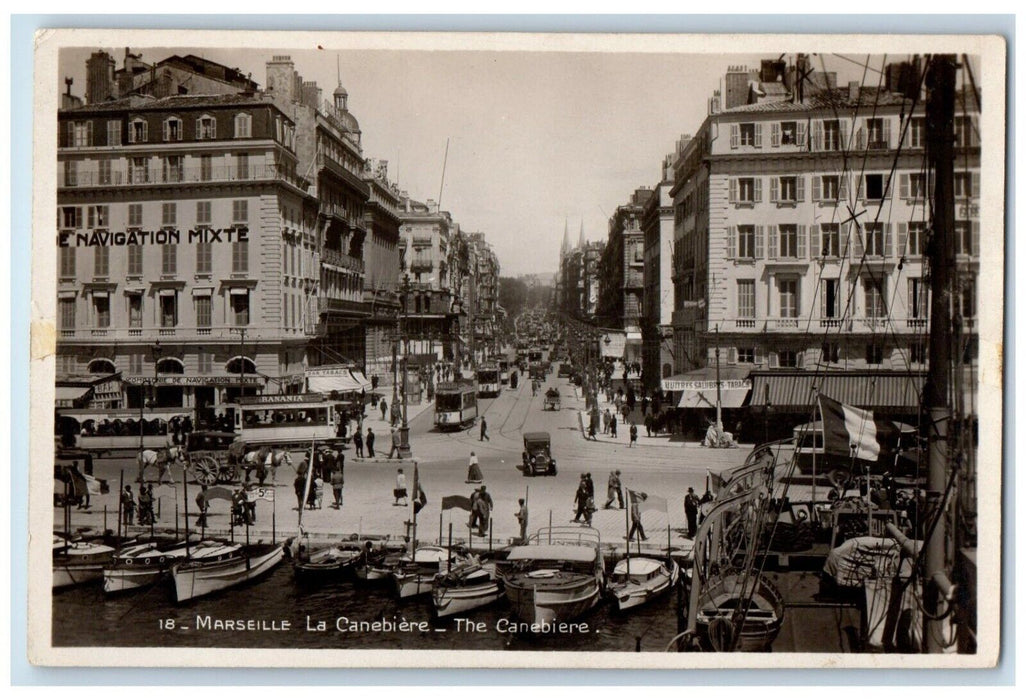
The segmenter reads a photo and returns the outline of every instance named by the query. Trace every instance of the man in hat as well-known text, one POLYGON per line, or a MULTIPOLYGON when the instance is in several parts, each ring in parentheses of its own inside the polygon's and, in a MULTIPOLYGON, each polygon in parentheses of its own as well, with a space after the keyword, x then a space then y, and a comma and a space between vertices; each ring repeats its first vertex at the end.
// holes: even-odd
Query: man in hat
POLYGON ((614 498, 618 501, 618 509, 624 508, 622 488, 620 478, 621 470, 610 471, 610 473, 607 484, 607 500, 604 506, 605 509, 610 509, 612 505, 614 498))
POLYGON ((684 506, 686 518, 688 526, 688 537, 693 538, 697 531, 697 520, 700 501, 694 491, 693 487, 689 487, 684 500, 684 506))

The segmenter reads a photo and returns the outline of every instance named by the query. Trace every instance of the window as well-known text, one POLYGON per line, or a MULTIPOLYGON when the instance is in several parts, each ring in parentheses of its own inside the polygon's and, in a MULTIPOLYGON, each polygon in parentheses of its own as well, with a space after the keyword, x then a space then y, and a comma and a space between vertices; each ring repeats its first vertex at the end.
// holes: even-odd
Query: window
POLYGON ((960 298, 960 306, 961 314, 964 319, 974 319, 976 316, 976 285, 975 278, 971 277, 967 277, 961 281, 960 298))
POLYGON ((839 343, 833 342, 824 342, 821 346, 821 362, 828 363, 838 363, 840 354, 839 351, 839 343))
POLYGON ((142 226, 143 218, 143 211, 142 204, 129 204, 128 209, 128 227, 138 227, 142 226))
POLYGON ((794 145, 798 143, 798 123, 792 121, 790 122, 783 122, 779 124, 780 134, 780 145, 794 145))
POLYGON ((145 143, 147 140, 147 123, 141 119, 136 119, 129 123, 129 143, 145 143))
POLYGON ((128 245, 128 274, 134 277, 143 277, 143 245, 128 245))
POLYGON ((791 225, 782 225, 778 226, 778 234, 779 250, 778 254, 780 258, 799 258, 799 238, 797 225, 791 225))
POLYGON ((160 322, 162 328, 172 328, 176 326, 178 322, 177 293, 173 291, 169 293, 164 293, 159 297, 160 303, 160 322))
POLYGON ((839 224, 822 224, 820 227, 820 232, 821 256, 825 258, 835 258, 840 256, 840 243, 839 224))
POLYGON ((208 242, 201 242, 196 244, 196 274, 210 274, 212 271, 212 250, 213 244, 208 242))
POLYGON ((834 202, 838 201, 841 197, 840 192, 840 177, 836 175, 827 175, 819 178, 820 185, 818 194, 814 193, 814 197, 817 201, 834 202))
POLYGON ((100 277, 105 278, 109 276, 109 257, 110 249, 105 246, 96 246, 94 249, 94 277, 100 277))
POLYGON ((867 223, 864 227, 864 233, 865 255, 869 257, 885 257, 887 252, 885 245, 886 241, 885 230, 885 225, 878 222, 876 223, 867 223))
POLYGON ((122 137, 121 122, 117 120, 107 120, 107 146, 122 146, 122 137))
POLYGON ((129 373, 137 375, 142 374, 143 370, 143 354, 138 352, 129 353, 129 373))
POLYGON ((197 139, 203 140, 206 139, 216 139, 216 119, 213 117, 208 115, 204 115, 197 119, 197 139))
POLYGON ((754 319, 756 303, 755 298, 755 280, 737 280, 738 302, 737 313, 739 319, 754 319))
POLYGON ((870 149, 887 149, 889 146, 889 120, 882 118, 871 118, 866 120, 866 147, 870 149))
POLYGON ((211 223, 211 201, 198 201, 196 204, 196 224, 207 224, 211 223))
POLYGON ((884 196, 884 176, 881 174, 868 174, 864 176, 864 199, 869 200, 882 200, 884 196))
POLYGON ((60 227, 66 229, 75 229, 80 228, 82 223, 81 210, 79 207, 60 207, 60 227))
POLYGON ((110 304, 109 295, 105 292, 92 295, 94 318, 94 328, 109 328, 110 324, 110 304))
POLYGON ((91 146, 91 122, 69 122, 69 146, 74 147, 86 147, 91 146))
POLYGON ((197 327, 202 328, 210 328, 212 325, 212 300, 210 296, 199 296, 194 298, 195 303, 197 327))
POLYGON ((743 203, 754 203, 761 200, 761 178, 739 178, 737 181, 737 194, 736 201, 743 203))
POLYGON ((162 226, 175 226, 177 218, 177 203, 173 202, 164 202, 162 205, 162 226))
POLYGON ((911 173, 900 176, 900 196, 905 199, 910 199, 925 200, 928 196, 926 188, 926 179, 923 173, 911 173))
POLYGON ((208 154, 200 155, 200 179, 203 181, 209 181, 213 179, 212 166, 212 156, 208 154))
POLYGON ((183 136, 183 123, 178 117, 171 117, 164 121, 163 128, 163 139, 165 142, 172 141, 181 141, 183 136))
POLYGON ((235 138, 249 138, 251 135, 251 129, 252 119, 250 115, 246 113, 241 113, 235 116, 235 138))
POLYGON ((177 246, 173 244, 166 244, 161 246, 162 264, 162 275, 172 276, 177 274, 177 246))
POLYGON ((826 120, 822 122, 823 137, 822 140, 822 150, 832 151, 841 149, 841 126, 839 120, 826 120))
POLYGON ((751 123, 739 124, 740 134, 740 146, 751 146, 753 147, 762 144, 756 144, 756 138, 757 128, 755 124, 751 123))
POLYGON ((742 226, 738 226, 738 257, 742 259, 752 259, 756 258, 756 233, 754 225, 746 225, 742 226))
POLYGON ((804 200, 804 177, 786 176, 771 179, 771 200, 775 202, 791 203, 804 200))
POLYGON ((132 184, 141 184, 149 182, 149 174, 148 170, 149 158, 144 157, 133 157, 129 159, 129 179, 132 184))
POLYGON ((778 363, 781 368, 798 368, 798 353, 793 350, 780 350, 778 353, 778 363))
POLYGON ((106 229, 109 225, 109 206, 105 205, 89 206, 87 212, 87 224, 88 228, 106 229))
POLYGON ((183 157, 178 154, 173 156, 165 156, 163 159, 163 181, 175 183, 183 181, 183 157))
POLYGON ((243 180, 249 179, 250 175, 249 170, 249 155, 245 153, 236 154, 235 161, 236 179, 243 180))
POLYGON ((835 319, 840 317, 840 285, 838 279, 824 279, 822 288, 821 315, 823 319, 835 319))
POLYGON ((76 275, 76 249, 72 247, 60 247, 60 263, 59 267, 60 273, 60 277, 65 278, 74 278, 76 275))
POLYGON ((908 136, 908 144, 910 148, 920 149, 925 147, 925 118, 921 117, 913 117, 909 119, 908 136))
POLYGON ((863 279, 863 285, 865 300, 865 316, 868 318, 885 318, 887 315, 887 307, 883 280, 868 277, 863 279))
POLYGON ((138 329, 143 327, 143 295, 140 293, 134 293, 127 296, 128 305, 129 327, 138 329))
POLYGON ((111 160, 108 158, 100 158, 98 161, 98 184, 103 185, 107 185, 112 184, 112 179, 111 160))
POLYGON ((73 187, 78 185, 78 165, 77 161, 69 160, 64 161, 64 186, 73 187))
POLYGON ((740 347, 736 349, 738 363, 748 363, 750 364, 755 362, 755 349, 752 347, 740 347))
POLYGON ((232 244, 232 269, 233 273, 244 273, 248 272, 248 241, 239 241, 232 244))
POLYGON ((71 330, 75 328, 75 298, 64 298, 59 300, 60 308, 60 323, 62 329, 71 330))
POLYGON ((233 216, 232 221, 236 223, 248 221, 248 200, 233 200, 232 206, 233 208, 233 216))
POLYGON ((957 255, 977 255, 978 253, 976 238, 974 231, 976 223, 964 220, 956 220, 954 223, 955 251, 957 255))
MULTIPOLYGON (((197 365, 199 374, 207 375, 212 373, 213 369, 213 353, 208 351, 202 351, 202 350, 197 353, 197 365)), ((207 297, 208 304, 209 306, 209 297, 207 297)))
POLYGON ((232 317, 233 315, 233 325, 238 326, 247 326, 249 323, 249 294, 248 290, 244 290, 232 289, 230 294, 232 317))
POLYGON ((883 362, 884 352, 882 344, 876 343, 867 343, 866 346, 865 360, 867 364, 874 365, 878 365, 883 362))
POLYGON ((927 232, 927 226, 925 222, 910 222, 908 225, 908 236, 905 253, 912 256, 921 256, 926 254, 927 232))
POLYGON ((799 299, 798 294, 798 281, 795 279, 779 279, 778 284, 780 307, 780 318, 798 318, 800 313, 799 299))
POLYGON ((955 140, 956 147, 978 146, 978 134, 976 131, 976 122, 974 118, 967 116, 956 116, 954 120, 955 140))
POLYGON ((979 189, 978 177, 975 177, 973 173, 963 172, 954 174, 954 196, 957 198, 979 197, 979 189))
POLYGON ((928 318, 929 312, 927 301, 928 287, 925 283, 925 280, 920 278, 911 278, 907 280, 908 290, 908 317, 911 319, 924 319, 928 318))

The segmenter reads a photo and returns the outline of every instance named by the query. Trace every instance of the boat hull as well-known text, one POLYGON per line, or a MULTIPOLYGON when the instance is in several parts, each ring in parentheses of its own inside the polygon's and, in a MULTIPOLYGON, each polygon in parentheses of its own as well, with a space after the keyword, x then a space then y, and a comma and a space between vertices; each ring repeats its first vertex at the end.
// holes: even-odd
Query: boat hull
POLYGON ((403 573, 397 572, 393 574, 396 585, 397 594, 398 598, 403 599, 431 593, 433 590, 435 573, 403 573))
POLYGON ((734 629, 730 621, 737 606, 738 593, 741 589, 740 580, 736 574, 729 574, 711 582, 700 599, 696 625, 702 639, 709 648, 719 651, 734 651, 757 652, 767 651, 779 632, 783 621, 784 609, 783 598, 779 591, 763 577, 759 576, 755 581, 748 610, 738 629, 734 629))
POLYGON ((582 580, 554 585, 544 585, 506 581, 506 593, 511 609, 518 619, 529 624, 538 625, 569 621, 578 618, 593 608, 599 601, 601 594, 601 583, 598 577, 582 577, 582 580))
POLYGON ((608 587, 607 592, 618 612, 624 612, 644 605, 655 600, 670 591, 679 581, 679 568, 675 562, 662 563, 662 568, 660 574, 642 584, 630 584, 608 587))
POLYGON ((504 591, 500 581, 491 581, 471 586, 452 586, 436 585, 432 593, 432 598, 436 616, 441 618, 463 613, 489 605, 503 597, 504 591))
POLYGON ((284 559, 284 549, 282 545, 255 546, 248 550, 244 550, 240 556, 212 562, 186 562, 173 566, 172 573, 176 601, 180 603, 185 601, 204 596, 251 581, 269 572, 284 559))
POLYGON ((90 583, 102 579, 104 567, 109 565, 113 559, 115 552, 114 548, 104 544, 82 543, 75 543, 53 553, 52 572, 53 572, 52 589, 58 589, 90 583))

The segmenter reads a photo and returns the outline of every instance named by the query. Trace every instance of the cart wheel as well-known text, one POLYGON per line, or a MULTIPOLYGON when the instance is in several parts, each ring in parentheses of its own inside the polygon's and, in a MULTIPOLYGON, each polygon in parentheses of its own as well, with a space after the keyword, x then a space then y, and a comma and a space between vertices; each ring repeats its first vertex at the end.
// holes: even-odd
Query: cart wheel
POLYGON ((238 469, 232 465, 226 465, 219 468, 219 478, 222 483, 232 483, 238 480, 238 469))
POLYGON ((219 466, 216 460, 213 457, 205 456, 199 458, 193 463, 192 472, 195 479, 198 483, 209 486, 214 485, 217 481, 219 466))

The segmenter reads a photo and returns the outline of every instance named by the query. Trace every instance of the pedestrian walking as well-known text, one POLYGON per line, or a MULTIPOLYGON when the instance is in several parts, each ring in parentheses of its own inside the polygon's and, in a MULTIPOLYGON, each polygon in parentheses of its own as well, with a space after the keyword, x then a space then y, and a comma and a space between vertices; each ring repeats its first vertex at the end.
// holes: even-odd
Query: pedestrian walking
POLYGON ((607 484, 607 500, 604 506, 605 509, 611 509, 614 499, 618 501, 618 509, 624 508, 622 487, 620 479, 620 470, 610 471, 610 473, 607 484))
POLYGON ((527 538, 528 516, 528 507, 524 498, 518 499, 519 509, 515 515, 518 521, 520 528, 520 541, 525 542, 527 538))
POLYGON ((353 435, 353 442, 355 450, 355 457, 364 458, 364 446, 363 435, 359 427, 353 435))
POLYGON ((134 520, 136 505, 135 498, 130 485, 125 485, 121 495, 121 501, 123 521, 126 526, 134 524, 134 520))
POLYGON ((486 536, 490 521, 490 513, 494 504, 490 494, 487 493, 486 486, 482 485, 479 490, 477 499, 475 503, 478 511, 478 534, 481 538, 486 536))
POLYGON ((401 437, 399 432, 394 426, 391 431, 391 448, 388 457, 389 459, 398 458, 400 455, 400 449, 401 437))
POLYGON ((380 404, 381 420, 384 421, 386 420, 386 414, 388 406, 386 400, 382 397, 380 404))
POLYGON ((256 521, 256 501, 258 497, 258 489, 256 485, 251 482, 246 482, 244 489, 244 512, 246 523, 250 525, 255 525, 256 521))
POLYGON ((297 467, 296 474, 294 481, 294 489, 297 500, 297 512, 303 509, 305 491, 306 475, 308 464, 306 458, 303 458, 297 467))
POLYGON ((368 427, 367 431, 366 440, 367 458, 375 458, 374 448, 375 436, 372 428, 368 427))
POLYGON ((207 498, 207 492, 208 486, 202 483, 200 492, 198 492, 195 498, 195 501, 199 510, 199 515, 196 522, 196 527, 203 528, 207 527, 207 515, 209 506, 207 498))
POLYGON ((637 426, 632 422, 630 426, 629 434, 630 438, 629 447, 635 447, 637 442, 638 434, 637 426))
POLYGON ((480 434, 479 441, 490 440, 487 431, 487 423, 486 418, 482 415, 480 426, 480 434))
POLYGON ((644 423, 648 437, 652 437, 652 432, 654 421, 653 417, 650 413, 645 413, 644 423))
POLYGON ((466 483, 481 483, 483 480, 483 475, 479 466, 479 461, 476 453, 472 451, 469 458, 467 479, 466 483))
POLYGON ((688 529, 688 537, 693 539, 697 531, 697 520, 700 501, 695 492, 693 487, 689 487, 684 500, 684 506, 688 529))
POLYGON ((632 524, 627 537, 628 541, 633 538, 636 533, 642 541, 647 540, 641 520, 640 507, 639 502, 647 498, 645 493, 636 494, 632 492, 630 500, 630 512, 632 524))
POLYGON ((586 472, 584 476, 585 483, 589 497, 593 499, 595 491, 594 488, 594 484, 590 472, 586 472))
POLYGON ((391 410, 391 417, 390 422, 393 427, 399 424, 401 419, 401 413, 398 402, 393 402, 391 410))
POLYGON ((613 439, 617 437, 617 418, 616 414, 612 414, 610 421, 610 435, 613 439))
POLYGON ((138 521, 140 525, 153 524, 153 500, 152 487, 144 484, 140 488, 138 500, 138 521))
POLYGON ((480 489, 478 488, 473 491, 470 497, 470 515, 468 523, 468 529, 471 530, 478 529, 479 509, 477 505, 480 495, 480 489))
POLYGON ((602 413, 603 427, 603 434, 605 435, 609 433, 609 430, 611 418, 611 414, 608 408, 602 413))
POLYGON ((338 509, 342 508, 343 502, 344 472, 341 464, 336 463, 335 468, 332 470, 330 480, 334 498, 333 508, 338 509))
POLYGON ((579 483, 575 496, 574 504, 575 506, 575 516, 572 522, 580 522, 581 518, 586 516, 588 497, 588 492, 584 474, 582 474, 579 483))
POLYGON ((407 489, 406 478, 401 467, 397 472, 395 486, 393 493, 394 497, 394 501, 393 505, 398 506, 407 506, 407 489))

